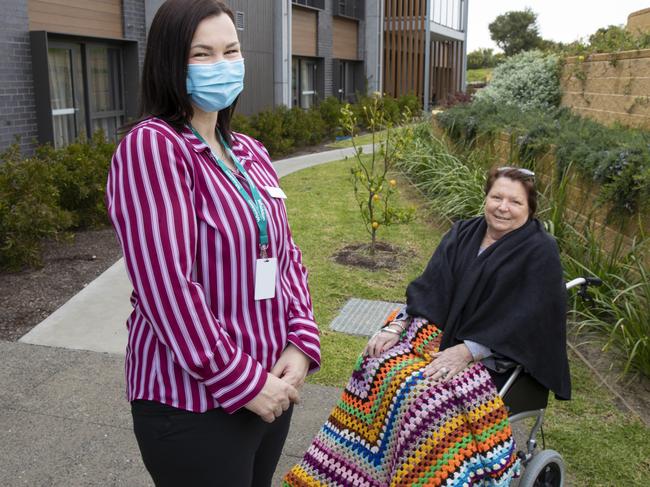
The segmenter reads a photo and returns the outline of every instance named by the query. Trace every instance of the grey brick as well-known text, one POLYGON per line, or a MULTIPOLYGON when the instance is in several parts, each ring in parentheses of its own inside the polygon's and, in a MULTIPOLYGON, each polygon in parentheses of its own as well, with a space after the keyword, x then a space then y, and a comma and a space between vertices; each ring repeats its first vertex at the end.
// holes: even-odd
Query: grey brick
POLYGON ((21 136, 21 148, 24 153, 30 153, 33 148, 32 138, 36 135, 36 119, 34 106, 29 36, 29 24, 26 0, 3 0, 3 14, 0 20, 0 49, 4 53, 2 67, 0 71, 0 105, 2 109, 2 119, 0 119, 0 151, 5 149, 14 142, 16 134, 21 136))

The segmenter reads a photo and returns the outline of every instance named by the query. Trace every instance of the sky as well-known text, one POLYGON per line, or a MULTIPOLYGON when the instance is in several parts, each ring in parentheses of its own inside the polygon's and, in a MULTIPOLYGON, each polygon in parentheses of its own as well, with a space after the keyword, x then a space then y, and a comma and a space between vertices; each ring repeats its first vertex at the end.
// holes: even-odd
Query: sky
POLYGON ((496 52, 498 49, 490 37, 488 26, 497 16, 512 10, 523 10, 528 7, 537 14, 537 23, 540 34, 543 38, 556 41, 569 42, 582 38, 587 37, 601 27, 605 27, 609 25, 626 25, 628 14, 646 8, 650 8, 650 0, 469 0, 468 37, 468 52, 481 48, 493 48, 496 52))

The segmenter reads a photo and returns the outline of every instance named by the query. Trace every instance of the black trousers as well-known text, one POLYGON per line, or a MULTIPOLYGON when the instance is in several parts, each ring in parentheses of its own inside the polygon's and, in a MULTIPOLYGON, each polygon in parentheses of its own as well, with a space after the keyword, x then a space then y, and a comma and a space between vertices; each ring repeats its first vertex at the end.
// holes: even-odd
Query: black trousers
POLYGON ((157 487, 241 487, 269 487, 287 435, 292 412, 292 407, 272 423, 266 423, 249 410, 240 410, 231 415, 219 408, 202 413, 195 413, 171 407, 157 402, 138 400, 131 403, 135 435, 146 467, 157 487))

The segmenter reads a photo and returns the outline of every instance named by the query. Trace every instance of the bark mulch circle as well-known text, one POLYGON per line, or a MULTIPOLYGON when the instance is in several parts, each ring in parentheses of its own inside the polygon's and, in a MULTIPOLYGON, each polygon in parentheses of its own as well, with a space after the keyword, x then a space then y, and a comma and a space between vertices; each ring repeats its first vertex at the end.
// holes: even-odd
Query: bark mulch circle
POLYGON ((337 251, 333 256, 334 260, 338 263, 345 265, 360 267, 374 271, 386 269, 391 270, 400 268, 405 260, 415 255, 411 250, 406 249, 383 242, 376 242, 374 255, 370 254, 371 244, 367 243, 357 243, 348 245, 337 251))

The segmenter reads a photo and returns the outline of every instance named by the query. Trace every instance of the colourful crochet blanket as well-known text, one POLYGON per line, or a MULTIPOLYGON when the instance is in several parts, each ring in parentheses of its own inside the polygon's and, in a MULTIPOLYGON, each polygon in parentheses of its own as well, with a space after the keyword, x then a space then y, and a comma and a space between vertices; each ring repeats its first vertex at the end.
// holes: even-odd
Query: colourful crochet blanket
POLYGON ((486 369, 478 362, 445 383, 435 384, 421 373, 430 358, 430 353, 438 350, 442 334, 438 327, 415 319, 400 342, 378 358, 360 357, 350 380, 339 402, 311 444, 300 464, 294 466, 285 476, 282 486, 353 486, 374 487, 397 486, 494 486, 509 485, 512 478, 518 476, 520 467, 506 410, 486 369))

